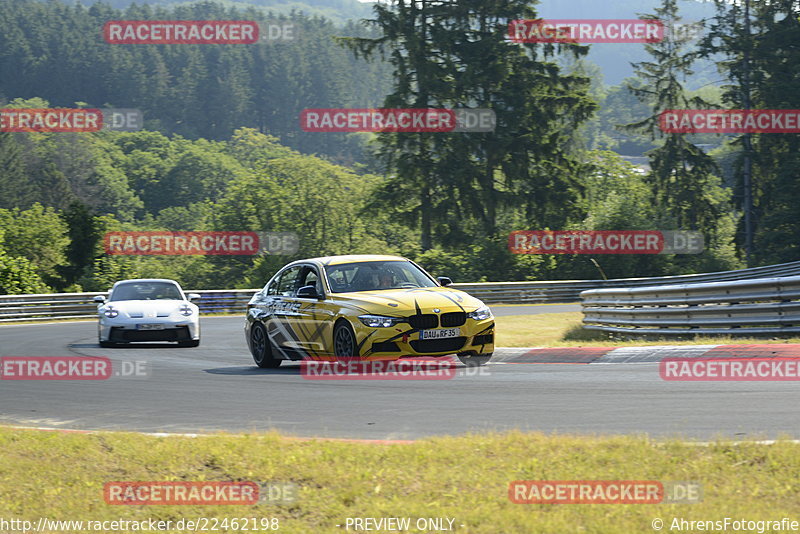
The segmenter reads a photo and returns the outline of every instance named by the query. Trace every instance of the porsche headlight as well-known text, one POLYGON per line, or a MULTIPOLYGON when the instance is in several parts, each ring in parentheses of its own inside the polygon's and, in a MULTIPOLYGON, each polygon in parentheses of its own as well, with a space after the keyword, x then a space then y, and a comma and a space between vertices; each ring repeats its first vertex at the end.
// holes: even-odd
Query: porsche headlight
POLYGON ((193 310, 190 306, 186 305, 184 305, 179 308, 180 313, 184 316, 189 316, 193 314, 193 310))
POLYGON ((359 316, 359 320, 365 325, 369 327, 389 327, 393 326, 401 321, 402 319, 392 317, 376 315, 363 315, 359 316))
POLYGON ((119 311, 114 308, 110 306, 106 307, 103 313, 108 318, 114 318, 118 316, 119 315, 119 311))
POLYGON ((484 305, 474 311, 467 313, 467 317, 476 320, 484 320, 492 317, 492 313, 488 306, 484 305))

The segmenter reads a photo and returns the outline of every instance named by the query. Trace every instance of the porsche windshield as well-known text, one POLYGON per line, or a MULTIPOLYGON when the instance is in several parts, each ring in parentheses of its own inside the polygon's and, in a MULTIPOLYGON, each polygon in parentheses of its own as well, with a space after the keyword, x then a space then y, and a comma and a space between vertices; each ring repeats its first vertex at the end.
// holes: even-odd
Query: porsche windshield
POLYGON ((326 266, 325 268, 331 291, 335 293, 397 289, 405 288, 436 287, 436 283, 412 263, 404 261, 373 261, 369 262, 360 262, 326 266))
POLYGON ((110 298, 111 301, 142 300, 183 300, 181 293, 176 285, 168 282, 132 282, 118 285, 113 291, 110 298))

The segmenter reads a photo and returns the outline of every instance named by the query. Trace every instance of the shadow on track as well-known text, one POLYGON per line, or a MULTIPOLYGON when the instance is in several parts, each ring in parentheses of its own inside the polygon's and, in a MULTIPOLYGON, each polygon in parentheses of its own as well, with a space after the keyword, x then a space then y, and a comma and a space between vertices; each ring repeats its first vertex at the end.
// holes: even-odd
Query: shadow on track
POLYGON ((227 375, 300 375, 301 366, 296 366, 275 368, 275 369, 260 368, 256 366, 223 367, 219 368, 206 369, 203 371, 210 374, 227 375))

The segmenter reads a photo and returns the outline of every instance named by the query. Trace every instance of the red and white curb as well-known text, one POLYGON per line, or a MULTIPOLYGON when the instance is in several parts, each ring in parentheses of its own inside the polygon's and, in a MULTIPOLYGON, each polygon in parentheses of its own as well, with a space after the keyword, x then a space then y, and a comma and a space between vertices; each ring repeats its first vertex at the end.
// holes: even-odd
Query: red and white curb
POLYGON ((605 364, 628 363, 657 363, 667 358, 800 358, 800 344, 752 344, 748 345, 673 345, 626 347, 574 347, 552 348, 497 348, 492 362, 498 363, 529 364, 605 364))

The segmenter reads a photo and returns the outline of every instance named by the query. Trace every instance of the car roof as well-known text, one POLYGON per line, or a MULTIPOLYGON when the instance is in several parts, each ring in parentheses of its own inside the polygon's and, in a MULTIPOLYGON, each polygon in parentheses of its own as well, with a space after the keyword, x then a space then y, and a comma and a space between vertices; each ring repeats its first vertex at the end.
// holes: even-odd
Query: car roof
POLYGON ((304 260, 299 260, 299 262, 315 262, 324 265, 336 265, 349 263, 362 262, 387 261, 410 261, 406 258, 389 255, 340 255, 338 256, 332 256, 312 258, 304 260))

